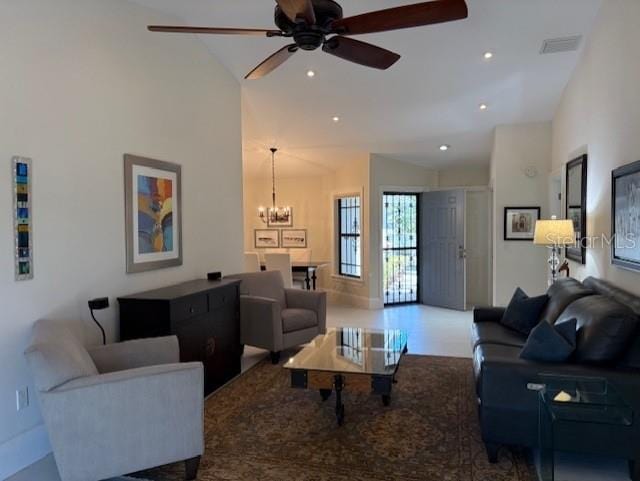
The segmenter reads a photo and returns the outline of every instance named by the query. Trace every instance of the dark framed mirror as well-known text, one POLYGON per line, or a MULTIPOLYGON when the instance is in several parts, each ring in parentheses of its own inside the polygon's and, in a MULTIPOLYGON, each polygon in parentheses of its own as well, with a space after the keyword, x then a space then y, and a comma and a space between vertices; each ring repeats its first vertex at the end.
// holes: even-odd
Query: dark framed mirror
POLYGON ((566 170, 566 187, 565 196, 566 218, 573 221, 576 238, 576 244, 566 248, 566 257, 581 264, 585 264, 586 260, 587 212, 586 208, 587 194, 587 162, 588 156, 585 154, 567 163, 566 170))

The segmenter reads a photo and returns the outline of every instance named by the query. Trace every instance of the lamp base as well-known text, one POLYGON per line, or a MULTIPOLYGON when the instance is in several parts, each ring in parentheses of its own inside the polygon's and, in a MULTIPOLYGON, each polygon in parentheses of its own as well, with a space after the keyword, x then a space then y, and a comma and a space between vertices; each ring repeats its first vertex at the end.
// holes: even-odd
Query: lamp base
POLYGON ((559 250, 558 246, 550 246, 551 254, 547 262, 549 266, 551 274, 550 278, 548 281, 548 285, 550 286, 555 283, 558 277, 558 269, 560 265, 559 255, 559 250))

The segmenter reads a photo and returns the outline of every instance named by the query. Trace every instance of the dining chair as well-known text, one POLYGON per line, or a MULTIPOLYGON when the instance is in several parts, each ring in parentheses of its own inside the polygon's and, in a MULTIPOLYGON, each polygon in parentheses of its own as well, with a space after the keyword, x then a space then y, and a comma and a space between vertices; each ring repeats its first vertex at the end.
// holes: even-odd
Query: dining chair
MULTIPOLYGON (((310 262, 312 257, 312 253, 311 249, 292 249, 290 252, 292 262, 310 262)), ((302 272, 300 271, 292 273, 292 278, 294 283, 301 285, 303 289, 308 289, 309 287, 307 284, 307 279, 309 275, 309 267, 307 270, 302 272)))
POLYGON ((256 252, 244 252, 244 272, 260 272, 261 270, 259 254, 256 252))
POLYGON ((293 283, 292 278, 292 267, 290 253, 265 253, 265 263, 267 271, 280 271, 284 281, 284 288, 292 288, 293 283))

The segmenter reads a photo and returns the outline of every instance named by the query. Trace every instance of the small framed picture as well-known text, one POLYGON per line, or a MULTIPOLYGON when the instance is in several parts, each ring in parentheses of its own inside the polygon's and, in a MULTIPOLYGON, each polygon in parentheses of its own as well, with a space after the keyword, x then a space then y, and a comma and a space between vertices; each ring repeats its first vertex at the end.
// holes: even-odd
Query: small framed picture
POLYGON ((254 229, 254 242, 255 248, 279 248, 279 231, 275 229, 254 229))
POLYGON ((533 241, 536 221, 540 219, 541 207, 505 207, 504 220, 504 241, 533 241))
POLYGON ((281 247, 286 248, 307 248, 307 229, 283 229, 281 232, 281 247))
POLYGON ((640 271, 640 161, 638 161, 618 168, 612 172, 612 227, 611 260, 612 264, 630 270, 640 271))

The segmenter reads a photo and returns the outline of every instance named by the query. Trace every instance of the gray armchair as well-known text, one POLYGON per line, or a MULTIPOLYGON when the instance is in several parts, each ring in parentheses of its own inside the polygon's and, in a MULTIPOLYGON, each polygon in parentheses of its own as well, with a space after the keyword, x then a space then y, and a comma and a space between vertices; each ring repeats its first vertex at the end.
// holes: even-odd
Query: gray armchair
POLYGON ((42 412, 62 481, 96 481, 179 461, 186 461, 186 479, 195 480, 203 448, 203 366, 199 363, 179 363, 179 348, 176 336, 132 341, 87 349, 62 324, 39 320, 34 327, 33 340, 25 353, 34 376, 42 412))
POLYGON ((269 350, 273 364, 279 363, 281 351, 313 340, 316 336, 326 332, 326 293, 296 289, 286 289, 280 271, 266 271, 233 275, 228 277, 241 280, 240 290, 241 330, 241 343, 269 350))

